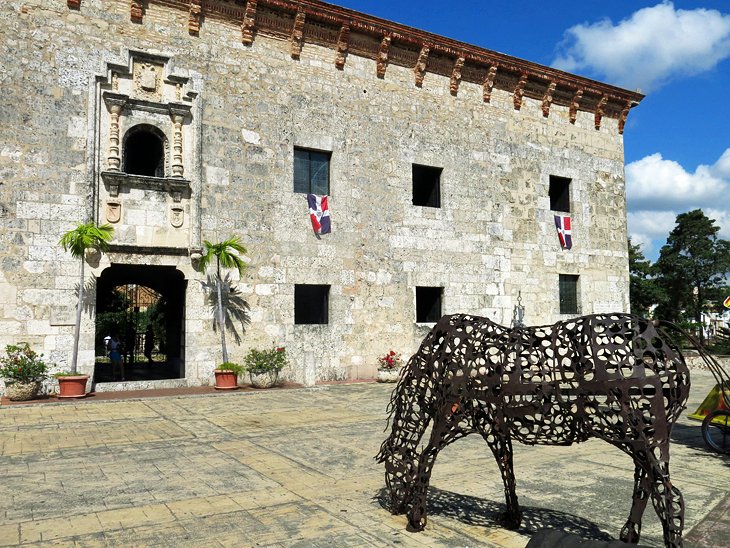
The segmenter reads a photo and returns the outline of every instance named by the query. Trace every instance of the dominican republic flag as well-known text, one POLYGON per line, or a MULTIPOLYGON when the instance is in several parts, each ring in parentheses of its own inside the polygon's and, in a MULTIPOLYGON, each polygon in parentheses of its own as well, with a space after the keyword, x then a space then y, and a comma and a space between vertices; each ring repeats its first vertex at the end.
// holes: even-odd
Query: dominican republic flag
POLYGON ((555 215, 554 219, 559 239, 563 249, 572 249, 571 223, 570 216, 555 215))
POLYGON ((307 198, 311 222, 315 233, 318 234, 326 234, 331 233, 330 215, 328 205, 328 195, 319 196, 312 194, 307 194, 307 198))
POLYGON ((730 296, 728 296, 723 303, 725 307, 730 308, 730 296))

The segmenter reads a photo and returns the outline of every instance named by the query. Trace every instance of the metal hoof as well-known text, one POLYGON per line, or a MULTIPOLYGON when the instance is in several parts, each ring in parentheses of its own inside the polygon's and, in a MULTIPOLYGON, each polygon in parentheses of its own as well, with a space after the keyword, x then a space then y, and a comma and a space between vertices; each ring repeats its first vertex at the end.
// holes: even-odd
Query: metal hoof
POLYGON ((514 513, 506 512, 501 515, 501 519, 506 528, 512 530, 516 530, 520 527, 521 521, 521 513, 514 513))
POLYGON ((638 544, 640 536, 640 528, 634 523, 628 520, 622 529, 619 537, 622 542, 629 544, 638 544))
POLYGON ((410 518, 408 520, 407 531, 412 532, 418 532, 423 531, 425 527, 428 519, 424 517, 419 520, 415 522, 410 518))

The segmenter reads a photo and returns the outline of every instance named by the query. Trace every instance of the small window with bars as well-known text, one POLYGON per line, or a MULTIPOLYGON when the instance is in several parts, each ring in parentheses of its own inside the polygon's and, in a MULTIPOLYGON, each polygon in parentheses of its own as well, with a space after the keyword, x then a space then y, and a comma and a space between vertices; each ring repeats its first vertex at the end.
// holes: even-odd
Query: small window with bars
POLYGON ((294 147, 294 192, 299 193, 309 193, 317 195, 330 195, 330 168, 331 152, 327 152, 294 147))
POLYGON ((579 276, 573 275, 559 274, 559 288, 560 314, 579 314, 578 305, 578 282, 579 276))

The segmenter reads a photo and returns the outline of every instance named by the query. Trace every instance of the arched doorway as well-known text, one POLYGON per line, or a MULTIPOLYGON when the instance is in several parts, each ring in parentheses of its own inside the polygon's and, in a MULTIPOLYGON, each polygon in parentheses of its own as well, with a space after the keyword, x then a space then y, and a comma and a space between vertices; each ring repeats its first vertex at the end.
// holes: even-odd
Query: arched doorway
POLYGON ((103 271, 97 283, 96 332, 95 344, 96 350, 95 382, 110 382, 122 380, 122 372, 118 368, 113 371, 108 354, 107 342, 115 333, 122 344, 124 381, 136 381, 184 378, 184 304, 186 282, 182 273, 173 267, 163 266, 129 265, 115 264, 103 271))

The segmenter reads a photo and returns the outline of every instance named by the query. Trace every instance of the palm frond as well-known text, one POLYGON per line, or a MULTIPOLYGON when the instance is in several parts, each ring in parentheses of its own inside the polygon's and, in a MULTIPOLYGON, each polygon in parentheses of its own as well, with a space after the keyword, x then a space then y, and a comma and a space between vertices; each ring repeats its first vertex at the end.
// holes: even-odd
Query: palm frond
POLYGON ((89 249, 97 249, 105 253, 109 247, 109 241, 113 238, 114 228, 108 224, 98 226, 92 222, 77 225, 75 228, 63 234, 59 242, 65 251, 69 251, 74 258, 83 258, 85 251, 89 249))

